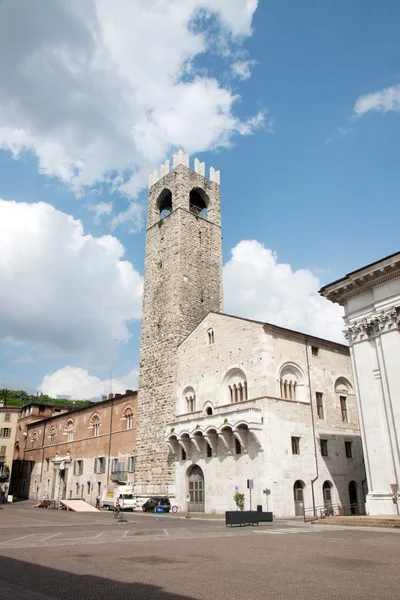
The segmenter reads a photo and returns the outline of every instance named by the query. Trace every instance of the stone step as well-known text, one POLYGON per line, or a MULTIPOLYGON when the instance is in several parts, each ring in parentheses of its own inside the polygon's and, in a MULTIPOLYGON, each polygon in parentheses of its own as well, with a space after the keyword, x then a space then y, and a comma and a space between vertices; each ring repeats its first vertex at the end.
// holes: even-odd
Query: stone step
POLYGON ((341 516, 333 516, 313 522, 314 524, 323 525, 335 525, 367 527, 387 527, 400 528, 400 516, 347 516, 349 517, 341 516))

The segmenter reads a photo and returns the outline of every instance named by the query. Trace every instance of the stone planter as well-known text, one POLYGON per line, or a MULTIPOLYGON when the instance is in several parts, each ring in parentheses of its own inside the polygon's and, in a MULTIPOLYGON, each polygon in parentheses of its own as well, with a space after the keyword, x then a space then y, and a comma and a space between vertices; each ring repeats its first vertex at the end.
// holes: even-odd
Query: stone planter
POLYGON ((259 525, 259 513, 256 511, 226 511, 225 516, 226 526, 231 525, 229 526, 240 525, 238 526, 247 525, 259 525))
POLYGON ((258 512, 259 518, 259 522, 273 522, 273 513, 271 512, 258 512))

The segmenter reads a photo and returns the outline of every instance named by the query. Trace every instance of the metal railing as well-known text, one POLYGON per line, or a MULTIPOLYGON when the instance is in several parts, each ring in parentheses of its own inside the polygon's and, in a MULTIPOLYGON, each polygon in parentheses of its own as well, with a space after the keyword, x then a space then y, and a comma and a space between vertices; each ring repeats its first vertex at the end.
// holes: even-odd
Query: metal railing
POLYGON ((335 516, 357 516, 366 514, 364 503, 353 503, 348 505, 340 504, 335 504, 318 506, 304 509, 304 521, 307 522, 315 521, 335 516))

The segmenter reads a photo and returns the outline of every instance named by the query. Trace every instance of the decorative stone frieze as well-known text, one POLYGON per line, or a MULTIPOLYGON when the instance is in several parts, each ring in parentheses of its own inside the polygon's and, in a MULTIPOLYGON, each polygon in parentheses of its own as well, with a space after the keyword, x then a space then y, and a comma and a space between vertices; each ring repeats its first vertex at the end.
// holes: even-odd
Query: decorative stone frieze
POLYGON ((359 321, 354 321, 344 329, 344 334, 351 344, 369 338, 394 329, 399 328, 400 318, 400 312, 398 307, 393 307, 364 319, 359 321))

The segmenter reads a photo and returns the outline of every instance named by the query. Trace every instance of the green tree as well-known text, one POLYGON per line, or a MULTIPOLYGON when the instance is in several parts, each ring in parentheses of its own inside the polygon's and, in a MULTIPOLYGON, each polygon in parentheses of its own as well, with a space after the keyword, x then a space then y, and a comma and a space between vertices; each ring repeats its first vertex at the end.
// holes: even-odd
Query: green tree
POLYGON ((235 493, 233 498, 237 506, 238 510, 242 511, 244 510, 245 502, 245 494, 241 493, 235 493))

